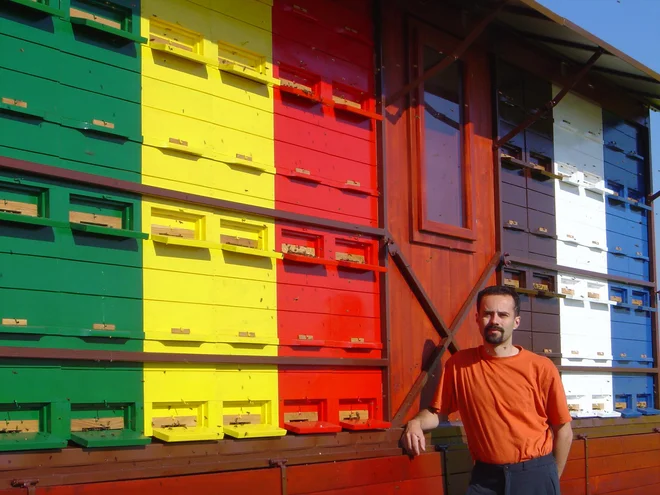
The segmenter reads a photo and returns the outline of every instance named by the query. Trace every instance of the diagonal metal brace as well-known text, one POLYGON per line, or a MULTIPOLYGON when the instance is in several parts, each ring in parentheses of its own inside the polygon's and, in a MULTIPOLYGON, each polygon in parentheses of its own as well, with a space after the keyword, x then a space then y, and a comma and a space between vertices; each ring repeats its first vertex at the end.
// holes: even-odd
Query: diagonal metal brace
POLYGON ((395 427, 401 426, 403 421, 414 401, 421 391, 427 382, 429 376, 437 366, 445 352, 451 344, 456 333, 463 323, 473 305, 478 294, 496 270, 502 266, 503 262, 503 257, 500 252, 496 252, 486 267, 452 323, 447 337, 441 345, 437 346, 423 367, 421 372, 392 420, 395 427))
MULTIPOLYGON (((411 269, 409 264, 392 239, 386 239, 387 247, 389 253, 420 304, 422 308, 434 327, 441 337, 446 339, 449 335, 448 327, 442 317, 433 304, 429 295, 427 294, 419 280, 411 269)), ((450 352, 454 353, 458 351, 458 348, 454 342, 450 340, 449 347, 450 352)))
POLYGON ((494 19, 510 0, 504 0, 498 4, 496 8, 485 17, 481 21, 455 49, 454 51, 435 65, 427 70, 421 75, 395 93, 386 100, 386 106, 390 105, 409 93, 423 83, 432 77, 440 73, 446 69, 463 55, 463 54, 494 19))
POLYGON ((599 48, 590 58, 587 62, 573 78, 557 95, 519 125, 512 130, 493 145, 494 149, 500 148, 521 132, 528 128, 554 108, 583 78, 589 71, 592 67, 605 52, 602 48, 599 48))
POLYGON ((647 202, 645 202, 649 205, 653 202, 659 197, 660 197, 660 191, 658 191, 647 197, 647 202))

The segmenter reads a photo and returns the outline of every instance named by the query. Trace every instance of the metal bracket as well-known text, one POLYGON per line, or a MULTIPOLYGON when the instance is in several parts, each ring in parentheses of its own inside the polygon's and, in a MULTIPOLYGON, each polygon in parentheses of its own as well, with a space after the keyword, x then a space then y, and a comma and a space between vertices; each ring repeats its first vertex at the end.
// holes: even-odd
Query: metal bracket
POLYGON ((589 470, 589 454, 588 439, 588 435, 584 434, 577 435, 577 439, 584 440, 585 462, 585 495, 590 495, 589 470))
POLYGON ((602 48, 599 48, 590 58, 587 62, 573 78, 557 95, 524 121, 495 143, 492 148, 497 149, 504 145, 521 132, 529 127, 555 107, 583 78, 597 61, 605 52, 602 48))
POLYGON ((287 474, 286 467, 287 459, 270 459, 269 463, 271 467, 277 467, 280 469, 281 479, 281 495, 287 495, 287 474))
POLYGON ((25 488, 28 495, 32 495, 36 494, 36 486, 40 480, 36 479, 36 480, 11 480, 11 486, 15 488, 25 488))
POLYGON ((648 194, 647 199, 647 204, 649 204, 653 202, 659 197, 660 197, 660 191, 658 191, 649 196, 648 194))
POLYGON ((427 70, 423 74, 412 81, 388 98, 386 100, 385 105, 389 106, 418 87, 419 85, 448 68, 452 64, 461 57, 464 52, 470 47, 477 38, 495 18, 508 2, 510 0, 503 0, 490 13, 479 22, 462 42, 456 47, 454 51, 435 65, 427 70))

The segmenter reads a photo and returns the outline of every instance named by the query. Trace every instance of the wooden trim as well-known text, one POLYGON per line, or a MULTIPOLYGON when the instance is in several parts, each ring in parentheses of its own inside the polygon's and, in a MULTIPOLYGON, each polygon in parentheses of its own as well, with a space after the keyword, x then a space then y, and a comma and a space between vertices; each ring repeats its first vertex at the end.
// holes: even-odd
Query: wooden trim
MULTIPOLYGON (((428 220, 426 213, 427 197, 428 192, 425 186, 428 182, 426 178, 426 171, 423 164, 424 150, 424 110, 422 105, 424 92, 423 85, 411 92, 410 119, 411 132, 410 141, 411 150, 412 182, 411 208, 413 224, 412 226, 413 240, 441 246, 448 240, 459 240, 464 250, 475 251, 474 247, 467 247, 477 240, 475 214, 474 210, 475 194, 473 185, 474 165, 471 155, 473 125, 470 120, 469 101, 472 84, 465 62, 469 60, 469 52, 461 59, 462 67, 461 73, 462 83, 461 105, 463 124, 461 131, 461 164, 463 179, 463 210, 465 227, 443 224, 428 220)), ((434 46, 443 51, 458 44, 460 40, 411 18, 409 21, 410 35, 408 39, 410 59, 417 62, 409 68, 409 79, 415 79, 423 66, 423 46, 434 46)))
POLYGON ((297 366, 325 366, 348 367, 386 368, 390 365, 386 359, 350 358, 320 358, 314 357, 252 356, 220 355, 162 353, 121 351, 85 351, 66 349, 9 347, 0 347, 0 358, 21 359, 55 359, 79 361, 146 363, 230 364, 297 366))
POLYGON ((0 169, 6 169, 85 185, 133 194, 145 197, 163 199, 246 214, 271 218, 276 220, 294 222, 300 224, 323 228, 327 228, 377 237, 382 237, 386 234, 384 229, 354 224, 269 208, 250 205, 157 187, 124 180, 115 179, 87 173, 5 157, 0 157, 0 169))

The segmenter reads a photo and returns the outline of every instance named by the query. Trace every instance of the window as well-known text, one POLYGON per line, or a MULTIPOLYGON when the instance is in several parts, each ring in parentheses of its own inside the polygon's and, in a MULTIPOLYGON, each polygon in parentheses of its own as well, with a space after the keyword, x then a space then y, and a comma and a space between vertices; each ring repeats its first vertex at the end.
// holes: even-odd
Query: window
MULTIPOLYGON (((473 197, 471 182, 472 175, 470 162, 468 124, 466 78, 469 56, 454 62, 422 83, 412 95, 412 113, 415 148, 413 152, 413 240, 436 245, 450 244, 446 241, 458 242, 470 251, 474 249, 468 245, 476 240, 472 211, 473 197)), ((460 41, 418 23, 414 23, 412 46, 414 63, 410 75, 412 81, 447 58, 460 41)))
MULTIPOLYGON (((465 228, 465 192, 462 186, 464 180, 462 142, 463 126, 462 97, 462 64, 458 60, 442 72, 424 83, 423 105, 424 111, 423 145, 424 149, 423 165, 426 186, 424 202, 426 220, 431 223, 446 224, 465 228)), ((423 51, 424 71, 428 70, 442 61, 445 57, 429 46, 424 46, 423 51)))

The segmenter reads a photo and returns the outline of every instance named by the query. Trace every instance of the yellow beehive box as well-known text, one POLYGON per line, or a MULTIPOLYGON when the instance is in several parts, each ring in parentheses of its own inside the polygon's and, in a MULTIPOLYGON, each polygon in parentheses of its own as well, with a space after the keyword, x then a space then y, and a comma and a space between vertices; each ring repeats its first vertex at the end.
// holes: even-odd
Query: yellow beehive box
POLYGON ((195 366, 180 364, 146 363, 144 369, 145 425, 145 435, 154 437, 167 442, 179 442, 223 439, 223 433, 220 398, 218 394, 217 375, 213 366, 195 366))
POLYGON ((274 208, 274 173, 244 166, 240 164, 231 164, 198 156, 180 153, 176 151, 155 148, 150 146, 143 146, 142 154, 143 159, 142 182, 147 185, 180 191, 187 193, 269 208, 274 208))
POLYGON ((216 374, 218 395, 220 396, 223 430, 225 434, 235 438, 273 437, 286 435, 286 430, 279 428, 278 399, 278 375, 276 366, 256 365, 218 365, 216 374))

